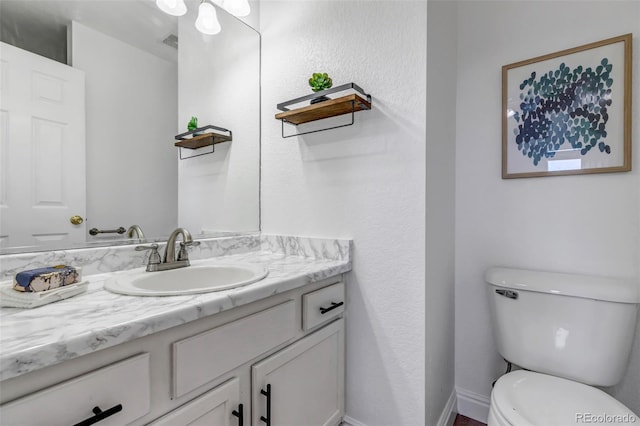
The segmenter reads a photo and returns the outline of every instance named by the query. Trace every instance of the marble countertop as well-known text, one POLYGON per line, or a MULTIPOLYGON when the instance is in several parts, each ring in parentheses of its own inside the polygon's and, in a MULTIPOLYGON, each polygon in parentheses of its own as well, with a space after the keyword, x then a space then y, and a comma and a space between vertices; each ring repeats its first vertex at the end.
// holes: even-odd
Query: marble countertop
POLYGON ((240 288, 210 293, 182 296, 156 297, 139 297, 114 294, 103 289, 104 280, 120 272, 98 274, 85 277, 90 283, 86 293, 34 309, 0 308, 0 381, 11 378, 87 354, 243 305, 352 270, 350 260, 307 257, 268 251, 255 251, 192 261, 193 265, 235 262, 261 264, 269 269, 269 275, 263 280, 240 288))

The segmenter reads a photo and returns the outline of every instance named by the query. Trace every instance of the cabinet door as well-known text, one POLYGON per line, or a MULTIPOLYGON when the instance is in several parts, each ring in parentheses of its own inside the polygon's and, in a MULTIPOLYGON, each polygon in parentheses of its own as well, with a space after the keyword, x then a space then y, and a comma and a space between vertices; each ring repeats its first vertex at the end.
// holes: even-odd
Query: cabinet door
POLYGON ((338 425, 344 413, 344 320, 340 319, 254 365, 252 369, 252 414, 254 426, 264 425, 269 426, 309 426, 338 425))
POLYGON ((244 413, 245 411, 239 402, 240 400, 240 391, 238 378, 234 378, 230 380, 197 398, 176 409, 152 423, 150 426, 242 426, 244 413))

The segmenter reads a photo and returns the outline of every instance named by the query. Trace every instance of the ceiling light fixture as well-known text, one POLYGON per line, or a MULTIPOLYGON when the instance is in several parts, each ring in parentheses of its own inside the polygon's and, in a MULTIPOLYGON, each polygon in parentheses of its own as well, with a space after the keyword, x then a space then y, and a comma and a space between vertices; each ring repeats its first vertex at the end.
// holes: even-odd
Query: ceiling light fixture
POLYGON ((195 24, 197 30, 204 34, 213 35, 218 34, 221 30, 221 26, 217 18, 217 13, 214 5, 206 0, 203 0, 199 6, 198 15, 195 24))
POLYGON ((156 0, 156 5, 164 12, 170 15, 175 16, 180 16, 184 15, 187 11, 186 4, 185 6, 184 0, 156 0))
MULTIPOLYGON (((238 17, 243 17, 250 14, 251 10, 248 0, 202 0, 198 10, 198 16, 195 23, 195 27, 201 32, 205 34, 212 35, 219 33, 221 30, 221 26, 218 20, 214 4, 224 9, 231 14, 238 17)), ((187 13, 187 9, 184 0, 156 0, 156 5, 165 13, 175 16, 182 16, 187 13)))
POLYGON ((249 15, 251 10, 248 0, 222 0, 222 7, 230 13, 235 16, 239 17, 243 17, 249 15))

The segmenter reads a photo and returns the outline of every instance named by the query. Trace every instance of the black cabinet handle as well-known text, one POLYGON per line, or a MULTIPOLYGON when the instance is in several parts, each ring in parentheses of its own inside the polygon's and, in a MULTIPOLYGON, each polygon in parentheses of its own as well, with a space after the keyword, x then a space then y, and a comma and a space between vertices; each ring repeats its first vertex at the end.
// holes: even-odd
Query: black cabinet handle
POLYGON ((101 410, 98 406, 94 407, 92 411, 95 415, 76 424, 73 426, 88 426, 92 425, 113 415, 123 410, 122 403, 104 411, 101 410))
POLYGON ((260 391, 262 395, 266 396, 267 401, 266 412, 266 417, 261 415, 260 420, 262 421, 268 426, 272 425, 271 424, 271 385, 267 383, 266 389, 267 387, 266 391, 261 389, 261 391, 260 391))
POLYGON ((332 310, 335 309, 344 304, 344 302, 338 302, 340 303, 332 302, 330 307, 326 308, 322 307, 319 308, 321 314, 323 314, 323 315, 332 310))
POLYGON ((243 426, 243 404, 239 404, 238 409, 239 410, 233 410, 231 414, 237 417, 238 417, 238 426, 243 426))

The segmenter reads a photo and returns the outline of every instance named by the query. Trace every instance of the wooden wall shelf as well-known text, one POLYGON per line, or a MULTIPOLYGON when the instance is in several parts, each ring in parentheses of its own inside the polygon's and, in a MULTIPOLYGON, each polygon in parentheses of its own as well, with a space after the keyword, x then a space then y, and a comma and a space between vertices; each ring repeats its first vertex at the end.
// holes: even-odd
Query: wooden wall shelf
POLYGON ((208 154, 215 152, 215 144, 232 141, 232 133, 230 130, 211 125, 207 125, 175 136, 176 141, 173 145, 180 148, 180 160, 208 154), (208 146, 212 146, 212 150, 207 152, 182 158, 182 148, 193 150, 205 147, 208 146), (228 135, 220 134, 222 133, 211 132, 195 135, 195 133, 199 133, 210 129, 228 133, 228 135))
POLYGON ((280 119, 292 124, 297 125, 326 118, 338 116, 351 113, 355 108, 355 111, 371 110, 371 102, 364 99, 356 94, 352 94, 344 96, 297 109, 276 114, 275 118, 280 119))
POLYGON ((215 133, 208 133, 200 135, 194 136, 191 138, 180 140, 174 143, 175 146, 191 149, 196 149, 220 143, 227 142, 232 140, 231 136, 223 135, 215 133))
POLYGON ((291 100, 277 105, 277 107, 281 112, 276 114, 275 118, 282 121, 282 137, 285 138, 332 129, 348 126, 354 124, 354 116, 356 111, 370 110, 372 106, 371 96, 364 92, 365 91, 353 82, 343 85, 291 100), (340 116, 346 114, 351 114, 351 123, 325 128, 318 130, 307 131, 285 136, 284 129, 284 122, 294 126, 328 118, 340 116), (344 95, 334 99, 329 99, 324 101, 290 110, 289 111, 288 106, 316 98, 322 96, 326 96, 333 93, 344 92, 351 89, 360 93, 353 93, 344 95))

